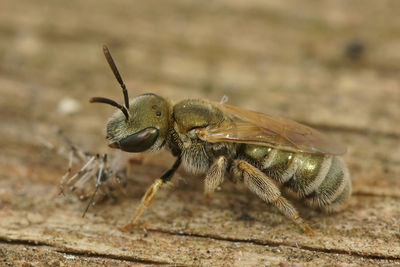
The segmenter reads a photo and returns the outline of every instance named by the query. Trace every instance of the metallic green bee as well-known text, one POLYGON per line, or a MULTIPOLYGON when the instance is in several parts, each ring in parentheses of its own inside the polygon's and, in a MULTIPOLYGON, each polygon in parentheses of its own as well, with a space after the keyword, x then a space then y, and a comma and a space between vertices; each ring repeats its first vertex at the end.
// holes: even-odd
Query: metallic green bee
POLYGON ((206 100, 194 99, 184 100, 174 105, 168 100, 152 93, 140 95, 130 100, 124 83, 106 46, 103 47, 104 53, 115 76, 123 90, 125 104, 121 105, 110 99, 99 97, 92 98, 90 102, 111 104, 119 109, 111 118, 107 125, 107 138, 110 142, 110 147, 130 152, 156 151, 165 147, 177 158, 173 166, 152 184, 145 194, 138 209, 129 223, 121 229, 127 230, 132 226, 143 211, 149 206, 160 187, 170 179, 181 164, 190 172, 205 175, 205 195, 211 194, 227 178, 232 181, 244 183, 250 190, 266 202, 275 206, 278 210, 303 228, 306 232, 311 233, 311 229, 305 224, 294 207, 281 193, 281 189, 292 192, 308 206, 329 211, 338 210, 351 195, 351 182, 348 170, 339 155, 346 153, 346 148, 334 142, 330 138, 311 128, 289 120, 241 109, 231 106, 206 100))

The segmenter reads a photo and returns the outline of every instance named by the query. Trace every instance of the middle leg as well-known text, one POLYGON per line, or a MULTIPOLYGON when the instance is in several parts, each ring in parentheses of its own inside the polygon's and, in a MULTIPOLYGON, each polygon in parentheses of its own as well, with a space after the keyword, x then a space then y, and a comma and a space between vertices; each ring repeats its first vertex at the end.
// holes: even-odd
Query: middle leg
POLYGON ((207 199, 209 198, 209 194, 213 192, 221 185, 224 180, 227 165, 227 161, 225 157, 226 156, 219 156, 215 162, 211 165, 206 174, 204 189, 205 198, 207 199))
POLYGON ((308 234, 312 234, 312 230, 305 224, 303 220, 299 215, 297 211, 290 202, 285 199, 281 194, 280 190, 273 180, 267 176, 262 172, 258 169, 246 161, 242 160, 235 160, 233 164, 232 169, 233 175, 243 181, 246 186, 254 193, 266 202, 271 204, 275 206, 280 212, 293 221, 305 230, 308 234))

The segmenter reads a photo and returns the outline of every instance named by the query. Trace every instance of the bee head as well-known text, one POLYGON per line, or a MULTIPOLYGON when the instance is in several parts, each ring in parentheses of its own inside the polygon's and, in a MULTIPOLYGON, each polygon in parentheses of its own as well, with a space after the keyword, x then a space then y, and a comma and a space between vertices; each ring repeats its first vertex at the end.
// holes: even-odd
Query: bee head
POLYGON ((95 97, 90 100, 91 103, 103 103, 111 105, 120 109, 110 119, 107 125, 107 138, 110 142, 109 146, 113 148, 117 148, 127 152, 142 152, 148 150, 154 151, 159 149, 163 146, 168 131, 171 115, 171 105, 167 100, 154 94, 144 94, 136 97, 130 101, 129 100, 126 88, 111 56, 106 46, 104 46, 103 50, 107 60, 116 78, 122 87, 124 96, 124 106, 110 99, 99 97, 95 97))
POLYGON ((128 118, 120 111, 118 111, 112 116, 107 125, 107 138, 110 142, 110 147, 120 149, 129 152, 142 152, 149 149, 153 151, 161 148, 164 143, 169 128, 170 116, 170 106, 167 100, 154 94, 145 94, 134 98, 130 103, 130 107, 128 112, 129 116, 128 118))

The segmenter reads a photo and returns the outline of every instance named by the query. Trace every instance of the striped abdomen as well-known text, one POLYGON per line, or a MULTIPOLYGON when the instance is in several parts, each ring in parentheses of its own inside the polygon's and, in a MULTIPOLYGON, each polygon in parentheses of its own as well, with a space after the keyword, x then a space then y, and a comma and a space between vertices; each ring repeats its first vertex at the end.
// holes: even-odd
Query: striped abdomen
POLYGON ((286 188, 295 193, 304 200, 307 205, 321 208, 325 210, 337 210, 349 197, 351 193, 351 182, 347 168, 340 157, 330 155, 299 153, 294 153, 271 148, 252 145, 245 145, 244 152, 257 167, 270 177, 276 180, 286 188))

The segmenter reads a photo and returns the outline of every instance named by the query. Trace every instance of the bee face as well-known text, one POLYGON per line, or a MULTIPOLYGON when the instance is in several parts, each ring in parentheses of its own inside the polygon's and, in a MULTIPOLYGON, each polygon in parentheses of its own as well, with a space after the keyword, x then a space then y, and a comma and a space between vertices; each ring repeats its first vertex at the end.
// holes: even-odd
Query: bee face
POLYGON ((107 125, 107 138, 110 142, 110 147, 120 149, 129 152, 142 152, 148 150, 157 150, 161 148, 164 142, 168 130, 170 119, 170 104, 164 99, 154 94, 145 94, 137 97, 130 101, 129 118, 127 119, 121 111, 118 111, 112 116, 107 125))

